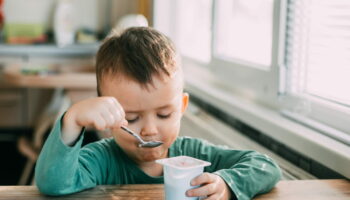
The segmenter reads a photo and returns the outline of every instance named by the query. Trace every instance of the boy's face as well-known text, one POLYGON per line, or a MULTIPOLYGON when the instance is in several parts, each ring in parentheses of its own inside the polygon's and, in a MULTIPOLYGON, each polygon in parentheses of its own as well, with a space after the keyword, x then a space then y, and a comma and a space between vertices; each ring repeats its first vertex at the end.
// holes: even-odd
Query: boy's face
POLYGON ((101 94, 104 96, 112 96, 116 98, 125 110, 126 116, 126 120, 128 120, 128 127, 132 130, 137 133, 146 141, 154 140, 163 142, 163 144, 155 148, 142 148, 138 147, 138 142, 134 137, 120 129, 113 130, 113 136, 119 145, 129 157, 130 157, 138 164, 151 161, 158 159, 167 157, 168 150, 171 145, 176 139, 179 133, 180 126, 180 122, 183 112, 186 110, 188 102, 188 95, 183 93, 183 76, 181 72, 176 72, 170 77, 165 77, 164 80, 157 77, 153 77, 153 86, 148 84, 148 88, 142 86, 138 83, 120 75, 118 76, 107 75, 103 80, 101 84, 101 94))

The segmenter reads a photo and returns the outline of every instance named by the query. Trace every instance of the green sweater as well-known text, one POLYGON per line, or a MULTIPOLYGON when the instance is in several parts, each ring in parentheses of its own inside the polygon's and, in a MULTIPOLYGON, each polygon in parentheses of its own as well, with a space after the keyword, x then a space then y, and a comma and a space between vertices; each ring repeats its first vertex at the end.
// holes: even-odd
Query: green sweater
MULTIPOLYGON (((61 120, 58 120, 51 132, 41 152, 36 166, 35 173, 36 184, 41 192, 50 195, 61 195, 68 194, 80 191, 100 185, 123 184, 159 184, 163 183, 163 176, 155 177, 149 176, 138 167, 123 151, 112 138, 104 139, 81 147, 84 134, 79 138, 75 145, 71 147, 64 144, 61 139, 61 120)), ((211 162, 211 166, 205 167, 204 171, 216 174, 223 178, 237 198, 239 200, 251 199, 257 194, 268 192, 279 180, 281 176, 280 170, 277 164, 269 157, 253 151, 234 150, 223 147, 215 146, 203 140, 187 137, 178 137, 169 150, 169 157, 185 155, 211 162)))

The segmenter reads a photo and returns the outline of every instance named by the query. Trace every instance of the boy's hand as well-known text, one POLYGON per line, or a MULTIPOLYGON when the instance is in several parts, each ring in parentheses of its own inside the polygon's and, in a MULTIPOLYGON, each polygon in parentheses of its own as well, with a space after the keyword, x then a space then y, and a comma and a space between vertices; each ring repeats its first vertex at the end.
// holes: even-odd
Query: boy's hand
POLYGON ((96 128, 98 130, 112 129, 119 128, 123 125, 127 125, 127 121, 125 119, 125 113, 122 107, 117 100, 113 97, 96 97, 79 102, 70 107, 66 113, 63 119, 62 132, 62 139, 64 143, 68 145, 72 145, 80 135, 82 128, 87 126, 96 128))
POLYGON ((187 196, 192 197, 200 197, 207 196, 206 200, 226 200, 231 199, 231 191, 230 189, 225 182, 220 176, 214 174, 208 173, 203 173, 191 181, 191 185, 193 186, 198 185, 202 185, 198 188, 192 189, 187 191, 187 196))

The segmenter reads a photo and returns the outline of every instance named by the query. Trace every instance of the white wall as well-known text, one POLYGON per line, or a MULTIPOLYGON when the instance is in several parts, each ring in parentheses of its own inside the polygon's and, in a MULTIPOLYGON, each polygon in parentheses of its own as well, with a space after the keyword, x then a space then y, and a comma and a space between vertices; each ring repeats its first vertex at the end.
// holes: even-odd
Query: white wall
MULTIPOLYGON (((78 28, 83 27, 89 28, 95 31, 103 31, 107 22, 113 26, 114 26, 120 17, 126 14, 137 12, 137 0, 71 0, 75 11, 74 18, 78 28), (105 19, 109 16, 108 20, 105 19)), ((43 23, 48 30, 52 29, 52 25, 55 8, 56 5, 59 0, 9 0, 5 1, 4 10, 6 23, 43 23)))

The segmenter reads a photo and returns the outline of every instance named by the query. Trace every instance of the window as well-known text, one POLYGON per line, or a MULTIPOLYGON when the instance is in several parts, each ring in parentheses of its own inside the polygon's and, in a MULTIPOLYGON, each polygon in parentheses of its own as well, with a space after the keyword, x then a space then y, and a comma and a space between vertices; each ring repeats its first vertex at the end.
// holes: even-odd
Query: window
POLYGON ((185 61, 194 63, 213 71, 213 74, 219 76, 222 81, 234 89, 238 90, 242 93, 257 97, 265 103, 270 105, 275 103, 277 98, 279 78, 278 61, 279 57, 278 52, 280 32, 279 31, 280 21, 279 14, 280 1, 276 0, 163 0, 154 0, 154 27, 172 38, 178 48, 181 52, 185 61))
POLYGON ((290 0, 288 3, 285 58, 285 64, 287 68, 287 74, 286 95, 284 103, 287 110, 293 113, 294 116, 305 117, 327 125, 333 128, 336 133, 329 135, 345 143, 350 144, 350 87, 350 22, 350 2, 346 0, 290 0))
POLYGON ((182 55, 204 63, 209 63, 211 56, 211 25, 212 15, 211 17, 212 9, 212 0, 203 0, 199 1, 195 0, 155 0, 155 7, 155 28, 160 30, 169 35, 175 43, 181 54, 182 55))
POLYGON ((271 63, 272 49, 272 26, 273 22, 272 18, 273 14, 273 0, 229 0, 231 1, 223 0, 218 0, 216 6, 215 30, 216 34, 214 51, 217 56, 232 60, 237 62, 241 61, 254 63, 259 65, 262 69, 269 69, 271 63))
POLYGON ((278 75, 279 60, 280 16, 280 10, 281 2, 277 0, 214 0, 213 41, 213 53, 210 67, 216 76, 220 77, 223 83, 244 95, 262 102, 273 107, 277 98, 279 80, 278 75))
POLYGON ((179 0, 156 0, 154 5, 168 4, 160 10, 164 13, 156 16, 154 21, 170 20, 161 27, 167 27, 168 32, 186 57, 201 61, 200 66, 208 68, 220 79, 221 83, 239 94, 279 110, 285 115, 295 120, 319 131, 337 140, 350 145, 350 53, 350 0, 207 0, 203 1, 179 0))

